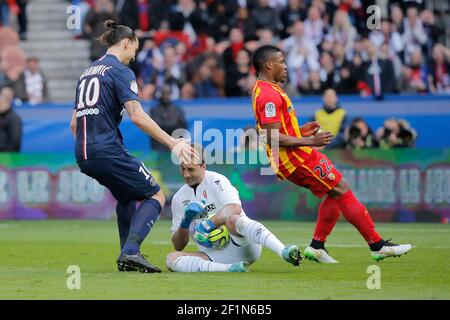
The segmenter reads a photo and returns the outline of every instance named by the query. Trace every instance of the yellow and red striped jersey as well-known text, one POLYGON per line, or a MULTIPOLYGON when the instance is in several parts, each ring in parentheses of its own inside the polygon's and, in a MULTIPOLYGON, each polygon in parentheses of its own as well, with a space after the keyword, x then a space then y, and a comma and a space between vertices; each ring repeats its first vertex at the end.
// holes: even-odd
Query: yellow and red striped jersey
MULTIPOLYGON (((301 134, 295 110, 290 99, 284 91, 276 84, 267 81, 257 80, 253 89, 252 98, 252 105, 258 131, 263 135, 262 127, 264 124, 275 123, 279 122, 281 124, 280 133, 300 138, 301 134)), ((287 178, 291 174, 310 156, 313 150, 311 147, 297 147, 291 148, 279 147, 278 155, 272 150, 267 141, 265 144, 267 155, 278 178, 282 180, 287 178)))

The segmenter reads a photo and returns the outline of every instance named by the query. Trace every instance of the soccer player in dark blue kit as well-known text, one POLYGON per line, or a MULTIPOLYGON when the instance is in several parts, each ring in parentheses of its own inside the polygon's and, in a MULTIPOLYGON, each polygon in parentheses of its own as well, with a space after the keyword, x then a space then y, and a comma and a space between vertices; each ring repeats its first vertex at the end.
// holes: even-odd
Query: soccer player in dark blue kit
POLYGON ((127 66, 135 57, 139 44, 138 39, 132 29, 109 20, 105 24, 108 30, 97 39, 109 47, 107 53, 88 67, 79 78, 76 95, 75 106, 71 122, 71 129, 76 139, 75 150, 77 163, 81 171, 109 189, 118 202, 116 208, 121 250, 117 263, 119 271, 137 271, 150 273, 162 271, 145 259, 140 252, 140 246, 157 220, 166 200, 156 181, 142 161, 130 155, 125 148, 119 127, 124 109, 126 110, 132 122, 143 131, 166 146, 184 162, 198 155, 184 139, 174 139, 162 130, 144 111, 138 99, 138 88, 134 74, 127 66), (137 201, 142 202, 136 210, 137 201))

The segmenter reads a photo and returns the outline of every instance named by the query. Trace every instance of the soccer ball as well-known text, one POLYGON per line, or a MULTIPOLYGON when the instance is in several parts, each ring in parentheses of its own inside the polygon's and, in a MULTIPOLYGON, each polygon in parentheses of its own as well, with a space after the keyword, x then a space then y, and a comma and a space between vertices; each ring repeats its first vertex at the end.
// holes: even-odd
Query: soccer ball
POLYGON ((219 249, 223 249, 224 248, 228 245, 230 238, 229 232, 225 225, 222 225, 210 232, 208 239, 210 243, 211 243, 213 248, 219 249))

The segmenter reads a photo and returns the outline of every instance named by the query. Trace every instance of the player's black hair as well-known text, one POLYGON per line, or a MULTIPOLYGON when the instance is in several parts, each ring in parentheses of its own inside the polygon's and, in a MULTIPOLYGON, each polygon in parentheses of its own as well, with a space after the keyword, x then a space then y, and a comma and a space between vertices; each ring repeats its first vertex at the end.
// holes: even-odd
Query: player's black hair
POLYGON ((119 25, 112 20, 108 20, 104 22, 104 26, 107 30, 97 39, 103 44, 109 47, 114 45, 118 43, 124 39, 128 39, 132 41, 136 41, 137 37, 135 33, 132 29, 127 26, 123 25, 119 25))
POLYGON ((252 63, 257 73, 257 74, 261 72, 263 68, 264 65, 271 55, 281 51, 278 47, 271 45, 264 45, 260 47, 253 53, 252 59, 252 63))

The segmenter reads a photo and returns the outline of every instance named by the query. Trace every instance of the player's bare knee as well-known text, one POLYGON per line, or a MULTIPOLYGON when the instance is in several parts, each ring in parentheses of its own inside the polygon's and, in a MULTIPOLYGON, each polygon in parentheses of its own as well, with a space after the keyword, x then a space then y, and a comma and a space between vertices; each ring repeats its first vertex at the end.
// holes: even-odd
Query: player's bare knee
POLYGON ((229 232, 236 235, 237 231, 236 230, 236 223, 240 215, 233 215, 227 218, 229 219, 226 220, 226 224, 225 224, 229 232))
POLYGON ((172 270, 175 262, 179 257, 183 255, 181 252, 170 252, 166 257, 166 267, 170 270, 172 270))
POLYGON ((164 193, 160 190, 159 192, 152 196, 152 198, 158 201, 161 205, 161 207, 164 207, 165 203, 165 198, 164 193))

